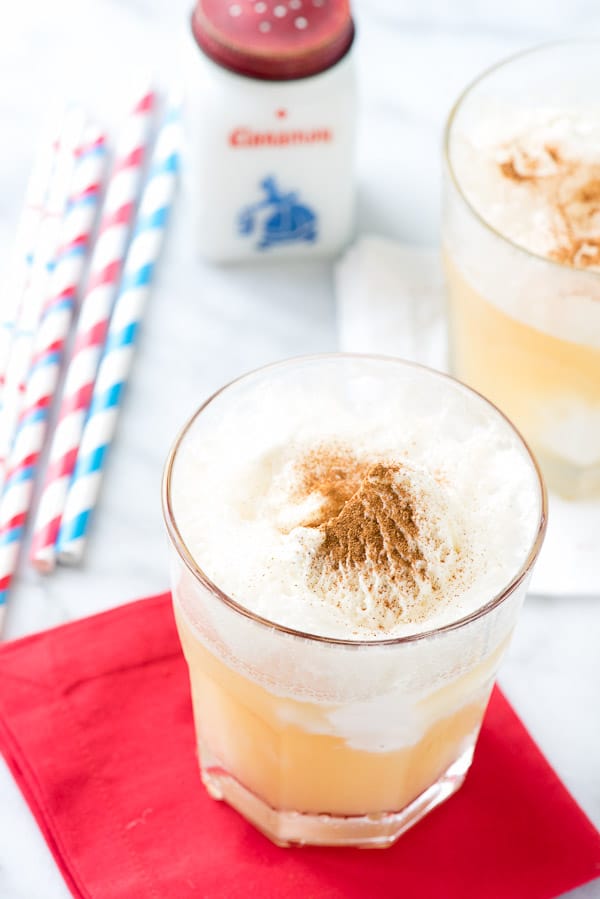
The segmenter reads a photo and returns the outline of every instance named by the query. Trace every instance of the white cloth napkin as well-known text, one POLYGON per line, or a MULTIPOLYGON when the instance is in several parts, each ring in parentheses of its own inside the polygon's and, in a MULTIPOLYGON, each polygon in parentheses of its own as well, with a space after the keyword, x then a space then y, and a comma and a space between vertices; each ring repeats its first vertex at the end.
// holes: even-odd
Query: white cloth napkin
MULTIPOLYGON (((436 250, 420 248, 377 237, 362 237, 338 263, 335 273, 339 340, 341 351, 379 353, 398 356, 446 370, 446 325, 443 298, 443 280, 439 255, 436 250)), ((553 595, 600 595, 600 501, 568 502, 551 494, 547 535, 531 584, 531 593, 553 595)))

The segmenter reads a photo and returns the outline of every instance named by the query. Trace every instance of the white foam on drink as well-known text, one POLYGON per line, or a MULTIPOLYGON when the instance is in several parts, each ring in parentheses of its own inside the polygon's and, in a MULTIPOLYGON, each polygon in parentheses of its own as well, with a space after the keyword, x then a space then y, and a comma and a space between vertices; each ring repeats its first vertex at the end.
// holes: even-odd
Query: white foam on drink
POLYGON ((420 370, 363 360, 358 364, 349 361, 345 372, 334 363, 269 380, 252 376, 223 392, 199 415, 180 443, 173 470, 171 489, 173 513, 184 542, 200 569, 224 592, 251 611, 273 622, 313 634, 348 639, 380 639, 422 632, 456 621, 488 602, 515 577, 531 549, 539 519, 539 492, 532 464, 517 436, 495 410, 451 381, 424 375, 420 370), (356 458, 401 468, 401 479, 412 485, 412 507, 419 526, 415 539, 420 560, 416 584, 408 587, 394 576, 379 577, 377 569, 341 567, 339 579, 324 565, 319 575, 323 529, 306 525, 324 499, 316 491, 298 494, 298 463, 311 451, 326 446, 350 448, 356 458))
POLYGON ((454 198, 452 185, 446 211, 446 248, 452 260, 486 300, 518 320, 556 338, 600 349, 600 131, 600 114, 597 109, 572 109, 507 105, 486 96, 458 111, 450 132, 449 159, 456 181, 470 205, 495 231, 488 231, 472 213, 454 198), (512 242, 501 241, 498 234, 512 242))
POLYGON ((581 268, 600 269, 600 115, 597 109, 585 113, 581 110, 533 107, 507 107, 488 101, 477 117, 473 117, 467 130, 458 123, 451 145, 451 158, 456 175, 468 200, 484 219, 504 236, 536 254, 581 268))

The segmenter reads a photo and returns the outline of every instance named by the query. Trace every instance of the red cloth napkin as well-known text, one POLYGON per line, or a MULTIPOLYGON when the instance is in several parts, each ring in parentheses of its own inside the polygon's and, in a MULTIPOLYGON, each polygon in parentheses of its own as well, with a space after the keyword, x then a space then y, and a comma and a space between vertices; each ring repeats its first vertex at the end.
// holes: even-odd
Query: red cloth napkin
POLYGON ((196 762, 186 668, 179 647, 168 595, 135 603, 3 646, 0 650, 0 746, 74 896, 89 899, 193 899, 200 897, 343 899, 381 895, 410 899, 547 899, 600 875, 600 837, 557 778, 500 692, 493 694, 471 771, 461 791, 385 851, 316 848, 278 849, 227 806, 209 798, 201 783, 196 762))

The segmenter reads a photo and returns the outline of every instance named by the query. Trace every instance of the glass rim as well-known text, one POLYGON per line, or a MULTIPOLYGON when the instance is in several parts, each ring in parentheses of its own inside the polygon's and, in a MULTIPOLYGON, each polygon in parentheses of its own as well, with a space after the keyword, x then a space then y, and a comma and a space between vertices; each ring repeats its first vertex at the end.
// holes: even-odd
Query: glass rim
POLYGON ((537 460, 519 430, 497 406, 477 391, 452 376, 415 362, 381 354, 340 353, 332 352, 291 357, 256 368, 233 379, 211 394, 186 421, 178 433, 170 449, 163 472, 161 494, 163 515, 170 540, 180 559, 192 574, 213 596, 231 609, 267 629, 314 642, 355 647, 367 646, 378 647, 413 643, 461 628, 486 615, 502 604, 520 585, 530 572, 539 554, 545 535, 548 515, 546 486, 537 460), (339 638, 314 634, 280 624, 253 612, 228 595, 206 575, 189 550, 177 525, 172 505, 171 484, 176 455, 186 435, 196 420, 208 406, 230 388, 254 375, 305 362, 316 362, 340 359, 376 361, 416 369, 457 386, 467 394, 475 396, 502 418, 516 437, 530 462, 539 491, 539 517, 533 540, 526 557, 507 585, 483 605, 467 615, 444 625, 404 636, 379 639, 361 639, 339 638))
POLYGON ((461 200, 477 221, 489 232, 515 250, 531 258, 562 270, 569 270, 585 276, 600 278, 600 274, 597 270, 569 265, 522 246, 498 229, 486 219, 466 196, 451 159, 450 145, 453 129, 457 115, 475 88, 496 72, 526 57, 564 48, 587 44, 600 46, 600 38, 596 37, 569 38, 546 42, 512 53, 486 68, 470 81, 465 86, 453 104, 447 117, 443 133, 443 157, 451 180, 461 200))

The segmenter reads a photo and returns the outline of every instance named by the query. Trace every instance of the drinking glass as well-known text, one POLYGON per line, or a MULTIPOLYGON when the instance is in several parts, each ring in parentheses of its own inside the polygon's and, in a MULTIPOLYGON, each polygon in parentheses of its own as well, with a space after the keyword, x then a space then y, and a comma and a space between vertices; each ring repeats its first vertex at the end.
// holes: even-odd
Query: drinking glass
MULTIPOLYGON (((392 359, 337 355, 292 360, 256 371, 229 384, 204 403, 179 434, 168 458, 163 481, 163 508, 172 551, 172 585, 175 618, 188 667, 202 781, 213 798, 225 800, 279 845, 310 844, 379 847, 391 845, 403 832, 459 788, 471 764, 475 744, 500 660, 508 644, 543 538, 546 516, 545 492, 535 459, 510 423, 486 400, 452 378, 422 367, 392 359), (190 432, 197 441, 257 397, 256 388, 284 387, 277 395, 318 389, 324 378, 345 399, 357 395, 360 403, 377 402, 382 390, 411 384, 434 410, 457 393, 467 422, 495 421, 502 439, 516 440, 536 496, 531 545, 523 547, 522 559, 496 595, 482 594, 480 608, 453 623, 400 638, 371 640, 328 638, 282 626, 253 613, 211 581, 185 544, 173 506, 172 482, 180 448, 190 432)), ((430 439, 444 441, 443 424, 430 439)), ((236 565, 236 545, 231 542, 231 566, 236 565)), ((239 434, 239 452, 244 453, 244 433, 239 434)))
MULTIPOLYGON (((538 457, 549 487, 570 500, 600 495, 600 272, 571 266, 526 250, 488 223, 477 210, 477 199, 468 199, 456 165, 458 142, 480 127, 482 117, 490 118, 490 110, 515 110, 525 120, 539 108, 564 109, 600 117, 597 88, 600 71, 600 40, 557 43, 522 53, 490 69, 466 89, 450 113, 445 136, 443 251, 447 285, 451 373, 489 398, 515 422, 538 457)), ((600 180, 595 183, 600 207, 600 180)))

